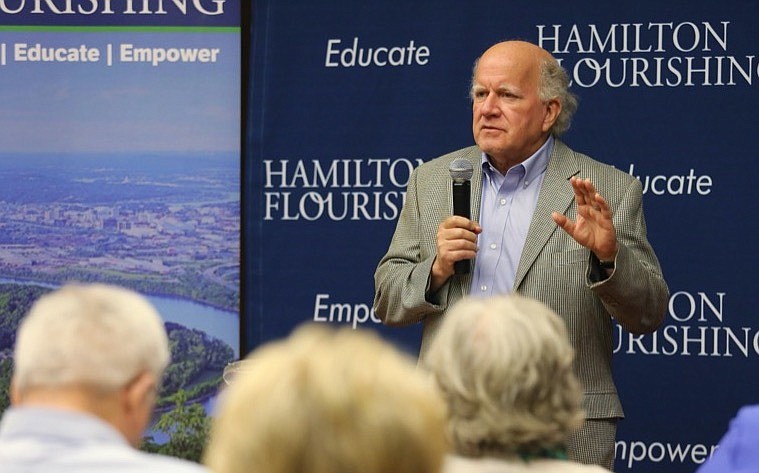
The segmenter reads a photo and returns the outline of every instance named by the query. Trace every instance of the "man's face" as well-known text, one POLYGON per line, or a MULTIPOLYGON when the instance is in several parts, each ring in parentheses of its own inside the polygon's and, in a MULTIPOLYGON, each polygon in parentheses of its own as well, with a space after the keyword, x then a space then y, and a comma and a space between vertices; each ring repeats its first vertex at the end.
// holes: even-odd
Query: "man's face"
POLYGON ((546 140, 553 122, 548 105, 539 99, 538 88, 540 69, 540 61, 542 50, 533 45, 515 42, 517 43, 501 43, 486 51, 480 59, 475 73, 472 91, 473 107, 473 132, 475 141, 483 151, 491 157, 499 167, 510 167, 523 161, 532 155, 546 140))

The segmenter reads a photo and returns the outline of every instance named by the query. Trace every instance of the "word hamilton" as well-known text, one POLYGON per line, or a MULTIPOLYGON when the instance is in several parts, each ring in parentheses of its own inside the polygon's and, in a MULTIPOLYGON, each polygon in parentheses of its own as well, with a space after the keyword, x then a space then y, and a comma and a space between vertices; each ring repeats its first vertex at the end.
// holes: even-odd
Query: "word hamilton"
POLYGON ((759 77, 759 66, 755 54, 729 55, 729 21, 711 22, 678 22, 618 23, 602 26, 592 24, 584 25, 537 25, 537 41, 540 46, 553 53, 570 74, 571 84, 586 88, 603 85, 614 88, 621 87, 676 87, 752 85, 759 77), (573 55, 567 58, 559 57, 565 54, 573 55))

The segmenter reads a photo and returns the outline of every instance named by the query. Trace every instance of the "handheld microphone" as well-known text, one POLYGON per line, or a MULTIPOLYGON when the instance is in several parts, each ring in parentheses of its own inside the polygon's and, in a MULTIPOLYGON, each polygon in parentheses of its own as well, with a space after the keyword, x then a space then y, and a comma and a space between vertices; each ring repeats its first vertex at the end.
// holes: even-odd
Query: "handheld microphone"
MULTIPOLYGON (((452 180, 453 211, 453 215, 460 216, 471 219, 470 205, 471 197, 471 180, 473 173, 473 167, 470 161, 466 159, 460 158, 453 161, 449 166, 449 170, 452 180)), ((470 272, 471 263, 470 260, 461 260, 454 263, 454 268, 455 274, 466 274, 470 272)))

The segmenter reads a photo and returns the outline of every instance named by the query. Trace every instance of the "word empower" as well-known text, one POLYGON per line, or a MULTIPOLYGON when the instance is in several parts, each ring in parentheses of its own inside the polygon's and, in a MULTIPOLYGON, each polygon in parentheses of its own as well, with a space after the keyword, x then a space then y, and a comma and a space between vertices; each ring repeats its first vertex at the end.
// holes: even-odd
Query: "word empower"
POLYGON ((220 48, 139 48, 135 47, 131 44, 122 44, 119 49, 119 57, 121 62, 146 62, 150 63, 154 66, 164 62, 169 62, 173 63, 180 62, 191 62, 212 63, 216 62, 220 51, 220 48))
POLYGON ((659 442, 648 443, 641 441, 616 441, 615 446, 615 459, 619 462, 624 463, 631 470, 636 463, 645 462, 671 464, 677 463, 686 464, 702 464, 713 455, 718 446, 714 445, 659 442))
POLYGON ((376 324, 380 324, 381 320, 377 317, 373 308, 368 304, 360 303, 356 304, 335 302, 330 302, 330 294, 321 293, 316 295, 314 306, 313 319, 314 322, 330 323, 351 323, 354 330, 358 328, 359 325, 370 322, 376 324))

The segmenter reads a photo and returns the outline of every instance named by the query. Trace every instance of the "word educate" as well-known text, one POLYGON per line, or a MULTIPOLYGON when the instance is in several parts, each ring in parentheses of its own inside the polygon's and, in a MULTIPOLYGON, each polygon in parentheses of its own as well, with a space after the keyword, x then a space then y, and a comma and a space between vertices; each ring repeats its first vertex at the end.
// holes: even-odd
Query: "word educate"
POLYGON ((424 66, 429 62, 430 50, 428 46, 416 46, 414 41, 410 40, 407 46, 384 47, 386 46, 364 48, 363 46, 359 47, 359 38, 354 36, 352 46, 341 48, 341 39, 331 39, 327 40, 325 67, 351 67, 358 66, 362 67, 375 66, 379 67, 392 66, 408 66, 417 65, 424 66))
POLYGON ((25 43, 16 43, 13 48, 13 59, 17 62, 98 62, 100 59, 100 51, 98 48, 81 45, 77 47, 43 47, 40 43, 30 46, 25 43))
MULTIPOLYGON (((121 44, 119 48, 118 61, 125 63, 149 63, 155 67, 164 62, 175 63, 213 63, 217 61, 220 48, 140 48, 130 44, 121 44)), ((30 46, 26 43, 16 43, 13 48, 13 60, 17 62, 98 62, 101 58, 101 52, 98 48, 81 45, 77 47, 45 47, 38 43, 30 46)))
POLYGON ((635 175, 634 164, 630 164, 629 170, 629 174, 641 181, 643 188, 642 194, 651 193, 655 195, 690 195, 694 194, 707 195, 711 192, 711 188, 713 183, 711 176, 707 175, 696 176, 694 169, 690 169, 688 175, 674 175, 670 176, 660 175, 651 176, 645 175, 635 175))
POLYGON ((115 0, 62 0, 0 0, 0 12, 7 14, 23 14, 28 13, 37 14, 74 15, 112 14, 137 15, 156 14, 165 15, 171 12, 176 12, 184 15, 188 14, 188 4, 191 8, 189 10, 208 16, 223 15, 225 0, 115 0), (122 10, 114 11, 112 3, 116 4, 122 10), (165 9, 167 4, 170 10, 165 9))

